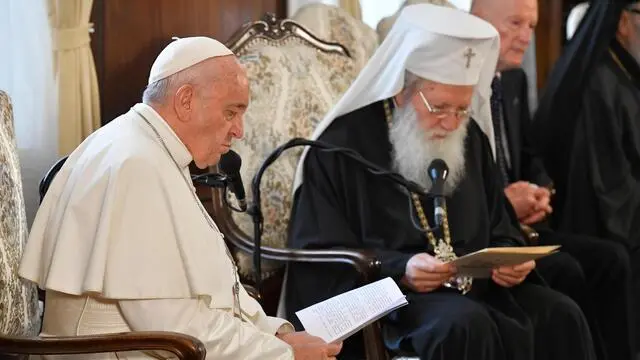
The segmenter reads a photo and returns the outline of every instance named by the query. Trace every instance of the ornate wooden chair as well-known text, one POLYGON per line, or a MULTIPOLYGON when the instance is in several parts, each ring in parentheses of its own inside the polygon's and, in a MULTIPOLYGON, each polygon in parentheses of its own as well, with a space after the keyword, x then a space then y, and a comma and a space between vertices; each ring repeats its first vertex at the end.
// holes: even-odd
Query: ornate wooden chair
MULTIPOLYGON (((251 102, 245 117, 245 137, 234 144, 234 149, 243 159, 241 175, 245 182, 250 181, 262 162, 275 148, 293 137, 309 137, 318 122, 348 87, 357 74, 356 66, 350 56, 349 51, 340 44, 323 41, 298 24, 290 20, 277 20, 272 14, 267 14, 259 21, 247 24, 238 31, 227 44, 236 54, 247 71, 251 88, 251 102)), ((296 148, 287 151, 265 174, 262 181, 264 224, 263 245, 275 248, 285 248, 292 192, 291 186, 296 165, 302 148, 296 148)), ((219 192, 213 191, 214 216, 224 231, 239 249, 250 250, 245 246, 253 240, 245 234, 253 234, 253 225, 250 216, 245 213, 232 213, 224 205, 219 192), (247 240, 246 244, 236 240, 247 240)), ((250 256, 244 252, 235 252, 241 273, 245 279, 253 278, 253 269, 250 256)), ((265 279, 281 272, 284 264, 266 261, 262 266, 265 279)))
POLYGON ((205 360, 206 350, 202 342, 191 336, 169 332, 132 332, 128 333, 121 333, 87 336, 61 337, 23 337, 0 335, 0 359, 19 359, 21 355, 58 355, 89 354, 113 352, 142 351, 163 351, 173 353, 178 359, 187 360, 205 360))
MULTIPOLYGON (((188 360, 203 360, 206 353, 204 346, 200 341, 190 336, 166 332, 134 332, 130 333, 88 336, 44 338, 36 336, 40 329, 40 318, 36 286, 19 279, 17 272, 27 234, 27 229, 21 179, 13 126, 13 119, 11 103, 6 93, 0 91, 0 254, 0 282, 2 286, 0 290, 0 359, 16 359, 32 355, 47 355, 80 354, 128 351, 166 351, 175 354, 178 358, 188 360)), ((41 185, 41 196, 63 161, 59 161, 53 170, 48 173, 46 186, 41 185)))
MULTIPOLYGON (((251 86, 251 102, 245 117, 245 136, 233 146, 243 160, 241 175, 247 185, 251 180, 266 157, 279 146, 294 137, 310 138, 314 128, 356 77, 361 68, 351 57, 351 52, 340 44, 321 40, 304 27, 292 20, 279 20, 267 13, 263 19, 243 26, 227 43, 246 68, 251 86)), ((361 276, 362 284, 378 279, 379 263, 371 254, 357 249, 333 250, 295 250, 286 248, 288 226, 292 197, 293 177, 302 148, 293 148, 286 151, 264 174, 262 184, 262 210, 264 217, 264 231, 262 239, 262 292, 264 310, 271 315, 275 315, 285 263, 293 261, 304 262, 338 262, 351 264, 361 276)), ((231 212, 226 205, 221 191, 216 189, 212 191, 212 215, 223 232, 238 262, 244 281, 255 281, 251 257, 253 250, 253 222, 248 214, 231 212)), ((380 326, 377 322, 363 329, 366 359, 388 359, 382 340, 380 326)), ((252 201, 248 190, 247 200, 252 201)))
POLYGON ((357 73, 364 67, 377 48, 379 44, 378 36, 375 30, 363 22, 358 20, 352 16, 345 10, 340 7, 319 3, 311 3, 300 8, 290 19, 307 29, 320 39, 331 42, 336 42, 344 46, 349 52, 356 65, 354 69, 357 73))
POLYGON ((2 264, 0 268, 0 319, 0 334, 23 336, 35 335, 39 331, 40 323, 36 287, 21 280, 14 269, 18 268, 26 241, 28 232, 24 201, 20 166, 14 131, 13 111, 10 99, 6 93, 0 90, 0 260, 2 264))

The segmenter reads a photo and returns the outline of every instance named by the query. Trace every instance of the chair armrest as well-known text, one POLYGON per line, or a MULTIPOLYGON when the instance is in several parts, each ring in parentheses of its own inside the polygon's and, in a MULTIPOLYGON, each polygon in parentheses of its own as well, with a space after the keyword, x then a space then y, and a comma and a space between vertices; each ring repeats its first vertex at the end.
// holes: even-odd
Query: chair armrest
MULTIPOLYGON (((360 273, 364 281, 368 283, 378 278, 381 263, 370 251, 349 249, 333 250, 303 250, 262 246, 261 249, 261 257, 265 259, 286 262, 338 263, 343 263, 351 265, 354 269, 360 273)), ((248 253, 253 253, 254 244, 246 239, 231 237, 226 238, 237 248, 248 253)))
POLYGON ((181 360, 204 360, 206 355, 206 349, 203 343, 194 337, 183 334, 171 332, 129 332, 125 333, 103 334, 99 335, 64 337, 15 337, 0 335, 0 354, 35 354, 44 355, 83 354, 132 351, 167 351, 173 353, 181 360))
MULTIPOLYGON (((277 248, 262 246, 261 248, 262 258, 271 260, 287 262, 310 262, 333 263, 345 263, 353 266, 361 275, 365 282, 371 282, 379 277, 380 261, 369 251, 345 249, 343 250, 298 250, 283 248, 277 248)), ((233 220, 230 212, 223 203, 221 190, 215 189, 212 192, 213 214, 214 220, 221 230, 225 235, 225 239, 235 247, 247 253, 253 253, 254 246, 252 237, 243 232, 233 220)))
MULTIPOLYGON (((287 262, 304 262, 327 263, 343 263, 351 265, 357 271, 358 271, 366 282, 370 282, 379 277, 380 261, 369 251, 349 249, 335 250, 302 250, 282 248, 277 248, 262 246, 261 248, 262 258, 272 260, 287 262)), ((253 243, 245 242, 240 239, 229 239, 234 245, 245 252, 252 253, 254 248, 253 243)))

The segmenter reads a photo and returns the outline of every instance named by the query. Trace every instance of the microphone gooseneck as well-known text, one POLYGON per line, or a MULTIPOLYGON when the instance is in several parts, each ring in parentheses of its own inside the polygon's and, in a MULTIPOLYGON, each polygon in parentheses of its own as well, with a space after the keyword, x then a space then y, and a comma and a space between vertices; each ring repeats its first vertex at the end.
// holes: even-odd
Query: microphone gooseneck
POLYGON ((213 173, 204 173, 206 174, 191 175, 191 179, 194 183, 210 187, 219 188, 223 188, 227 186, 228 181, 227 176, 223 174, 213 173))
POLYGON ((432 183, 430 193, 433 197, 434 205, 434 218, 437 227, 441 227, 443 224, 445 213, 445 206, 446 204, 444 194, 444 187, 449 171, 448 167, 444 160, 440 159, 434 159, 429 166, 427 171, 432 183))

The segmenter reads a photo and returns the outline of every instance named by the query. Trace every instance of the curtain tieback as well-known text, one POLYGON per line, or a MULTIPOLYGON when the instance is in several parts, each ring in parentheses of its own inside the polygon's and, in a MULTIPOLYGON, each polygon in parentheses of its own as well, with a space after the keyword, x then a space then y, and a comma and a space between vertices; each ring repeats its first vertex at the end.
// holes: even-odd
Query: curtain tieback
POLYGON ((93 29, 93 23, 88 23, 74 28, 54 29, 53 46, 54 51, 61 51, 70 50, 82 47, 90 43, 90 33, 93 29))

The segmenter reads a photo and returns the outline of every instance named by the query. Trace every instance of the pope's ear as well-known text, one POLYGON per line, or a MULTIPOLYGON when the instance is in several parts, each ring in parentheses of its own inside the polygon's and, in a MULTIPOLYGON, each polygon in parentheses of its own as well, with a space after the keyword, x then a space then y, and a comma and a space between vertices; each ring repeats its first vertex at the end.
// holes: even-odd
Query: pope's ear
POLYGON ((180 121, 189 121, 194 106, 195 90, 193 86, 189 84, 185 84, 178 88, 174 96, 174 107, 180 121))

